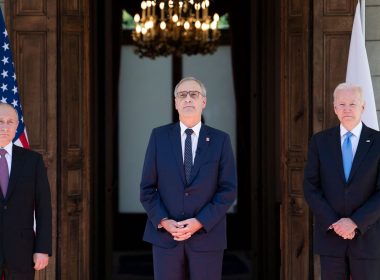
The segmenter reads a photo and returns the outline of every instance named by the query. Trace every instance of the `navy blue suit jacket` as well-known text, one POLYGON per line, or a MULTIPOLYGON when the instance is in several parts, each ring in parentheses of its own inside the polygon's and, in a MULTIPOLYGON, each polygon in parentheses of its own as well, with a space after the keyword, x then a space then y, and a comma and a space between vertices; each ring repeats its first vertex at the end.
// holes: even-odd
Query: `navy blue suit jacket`
POLYGON ((189 184, 186 183, 181 144, 180 126, 178 122, 153 129, 148 145, 142 174, 140 200, 147 213, 148 217, 143 239, 155 245, 166 248, 173 248, 178 244, 170 234, 163 230, 158 229, 161 220, 167 217, 179 221, 195 217, 204 227, 186 241, 195 250, 203 251, 225 249, 227 244, 226 237, 226 213, 236 198, 236 173, 234 159, 229 136, 225 133, 202 124, 200 132, 196 154, 189 184))
POLYGON ((362 130, 348 181, 346 182, 343 169, 339 126, 320 132, 313 136, 309 147, 308 158, 304 176, 304 195, 315 217, 314 234, 314 249, 316 254, 341 257, 348 251, 353 257, 365 259, 380 258, 380 158, 380 133, 363 125, 362 130), (329 226, 343 217, 351 218, 358 225, 358 232, 353 240, 345 240, 337 235, 333 230, 328 230, 329 226))

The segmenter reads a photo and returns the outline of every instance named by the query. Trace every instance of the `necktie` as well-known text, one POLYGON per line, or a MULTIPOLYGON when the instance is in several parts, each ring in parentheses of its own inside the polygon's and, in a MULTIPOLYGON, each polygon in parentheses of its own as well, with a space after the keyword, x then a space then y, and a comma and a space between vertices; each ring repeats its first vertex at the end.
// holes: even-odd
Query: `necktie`
POLYGON ((352 146, 350 138, 353 134, 351 132, 347 132, 346 135, 346 137, 344 141, 342 146, 342 150, 343 164, 346 181, 348 180, 352 165, 353 157, 352 146))
POLYGON ((3 194, 4 198, 6 195, 8 186, 9 178, 9 174, 7 161, 5 157, 6 152, 7 153, 5 149, 0 149, 0 182, 1 190, 3 194))
POLYGON ((186 180, 189 184, 191 169, 193 164, 192 153, 192 146, 191 135, 193 134, 193 130, 191 129, 186 129, 185 132, 187 136, 186 137, 185 141, 184 158, 184 164, 185 170, 186 180))

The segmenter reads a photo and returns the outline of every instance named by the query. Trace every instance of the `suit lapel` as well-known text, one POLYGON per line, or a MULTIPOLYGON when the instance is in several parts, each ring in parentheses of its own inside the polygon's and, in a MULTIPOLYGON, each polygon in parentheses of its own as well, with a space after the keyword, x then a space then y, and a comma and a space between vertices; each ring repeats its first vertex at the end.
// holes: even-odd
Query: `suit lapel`
POLYGON ((21 155, 21 149, 13 144, 11 171, 9 181, 8 188, 5 200, 9 200, 9 199, 13 192, 17 181, 17 178, 19 178, 19 176, 22 164, 21 155))
POLYGON ((184 169, 182 151, 181 138, 181 134, 179 122, 172 127, 172 128, 169 135, 172 146, 173 151, 175 158, 176 159, 180 174, 180 176, 184 184, 186 185, 186 181, 184 169))
POLYGON ((329 146, 332 147, 332 153, 337 163, 337 167, 339 171, 338 171, 341 178, 344 182, 346 181, 344 173, 342 157, 341 143, 340 132, 340 127, 338 126, 334 129, 333 129, 330 135, 329 142, 329 146))
POLYGON ((196 153, 194 161, 194 165, 191 171, 190 177, 189 184, 193 181, 199 171, 200 168, 206 157, 209 143, 212 141, 211 137, 209 136, 207 126, 206 126, 202 124, 200 131, 196 153))
POLYGON ((373 139, 371 130, 363 124, 363 126, 359 140, 358 146, 354 157, 352 166, 348 182, 351 180, 361 163, 364 159, 366 155, 373 143, 373 139))

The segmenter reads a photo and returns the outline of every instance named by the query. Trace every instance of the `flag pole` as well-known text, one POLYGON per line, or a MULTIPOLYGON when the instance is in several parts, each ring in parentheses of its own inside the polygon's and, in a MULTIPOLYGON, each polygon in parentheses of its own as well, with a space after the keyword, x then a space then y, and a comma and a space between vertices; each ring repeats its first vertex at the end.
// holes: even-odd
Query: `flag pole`
POLYGON ((359 0, 361 8, 360 11, 361 9, 361 21, 363 37, 363 38, 365 42, 365 0, 359 0))

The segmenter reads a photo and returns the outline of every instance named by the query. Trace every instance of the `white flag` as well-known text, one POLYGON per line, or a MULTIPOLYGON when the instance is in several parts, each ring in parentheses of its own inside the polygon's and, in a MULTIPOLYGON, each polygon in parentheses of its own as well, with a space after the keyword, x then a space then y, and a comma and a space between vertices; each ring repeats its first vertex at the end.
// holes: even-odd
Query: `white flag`
POLYGON ((353 25, 350 45, 349 54, 346 77, 346 82, 359 85, 362 87, 364 96, 363 95, 366 105, 362 116, 362 120, 367 126, 377 130, 379 130, 375 101, 371 77, 370 71, 364 38, 362 31, 360 8, 360 4, 358 2, 356 9, 353 25))

